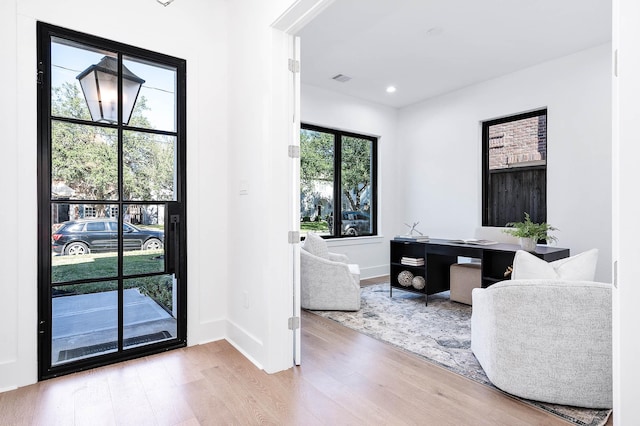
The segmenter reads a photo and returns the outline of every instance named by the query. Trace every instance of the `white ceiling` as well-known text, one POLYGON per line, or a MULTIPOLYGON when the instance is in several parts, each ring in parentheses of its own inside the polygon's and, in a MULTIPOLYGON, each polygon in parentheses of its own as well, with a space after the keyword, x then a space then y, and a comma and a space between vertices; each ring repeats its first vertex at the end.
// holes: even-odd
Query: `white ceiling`
POLYGON ((398 108, 444 93, 611 41, 611 0, 336 0, 297 34, 301 37, 301 82, 398 108), (331 78, 338 74, 348 75, 353 79, 343 84, 331 78), (398 88, 394 94, 388 94, 385 90, 390 84, 398 88))

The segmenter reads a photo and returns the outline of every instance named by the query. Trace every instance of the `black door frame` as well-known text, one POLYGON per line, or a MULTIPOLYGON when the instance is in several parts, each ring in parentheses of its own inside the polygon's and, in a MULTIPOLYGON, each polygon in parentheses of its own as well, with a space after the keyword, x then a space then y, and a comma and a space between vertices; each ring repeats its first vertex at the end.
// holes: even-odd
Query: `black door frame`
MULTIPOLYGON (((38 217, 38 376, 41 380, 187 346, 187 321, 186 214, 186 61, 181 59, 40 22, 37 25, 38 55, 38 217), (52 366, 51 357, 52 326, 51 293, 51 196, 51 78, 49 70, 51 63, 51 37, 62 38, 85 45, 117 52, 120 58, 124 55, 156 63, 162 63, 177 68, 176 90, 177 114, 176 132, 170 132, 177 140, 176 189, 175 202, 142 202, 146 204, 162 204, 166 206, 165 235, 175 239, 164 243, 172 248, 166 254, 165 273, 174 273, 179 282, 177 293, 177 338, 123 350, 123 329, 122 306, 123 277, 121 260, 118 268, 119 308, 118 335, 118 351, 60 365, 52 366)), ((134 200, 122 200, 122 161, 118 160, 118 175, 120 183, 119 200, 108 203, 118 205, 122 213, 122 205, 139 203, 134 200)), ((117 125, 119 143, 118 158, 122 153, 121 139, 123 131, 129 128, 124 125, 117 125)), ((151 133, 167 134, 167 132, 144 129, 151 133)), ((99 204, 92 200, 78 201, 99 204)), ((122 214, 118 221, 122 224, 122 214)))

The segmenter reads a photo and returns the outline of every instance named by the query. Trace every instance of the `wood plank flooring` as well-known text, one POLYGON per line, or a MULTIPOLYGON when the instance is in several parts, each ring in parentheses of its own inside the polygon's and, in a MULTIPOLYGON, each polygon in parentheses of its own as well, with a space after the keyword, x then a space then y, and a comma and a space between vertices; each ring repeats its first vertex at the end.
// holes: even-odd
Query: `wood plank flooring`
POLYGON ((503 425, 568 425, 565 421, 513 399, 500 392, 471 381, 383 343, 313 314, 302 313, 302 366, 271 375, 259 370, 225 340, 182 349, 54 379, 0 394, 0 425, 215 425, 224 424, 247 425, 267 424, 280 425, 503 425))

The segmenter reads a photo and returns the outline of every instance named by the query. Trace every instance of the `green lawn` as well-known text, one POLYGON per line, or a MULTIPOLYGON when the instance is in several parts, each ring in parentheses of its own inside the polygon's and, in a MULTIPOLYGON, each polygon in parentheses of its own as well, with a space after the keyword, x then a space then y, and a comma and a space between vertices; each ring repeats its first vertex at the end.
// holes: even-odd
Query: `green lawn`
MULTIPOLYGON (((113 277, 117 276, 117 257, 115 253, 103 253, 72 256, 52 256, 52 283, 62 284, 71 281, 113 277)), ((124 289, 138 288, 140 292, 152 298, 170 312, 172 308, 172 277, 168 274, 149 277, 124 279, 124 289)), ((125 275, 131 275, 162 272, 164 268, 163 250, 138 251, 125 252, 123 259, 123 271, 125 275)), ((114 281, 109 282, 91 282, 83 284, 65 285, 54 285, 53 290, 54 295, 87 294, 114 290, 114 281)))
MULTIPOLYGON (((92 254, 73 256, 56 256, 52 257, 52 282, 56 283, 60 283, 77 280, 83 280, 97 278, 104 278, 117 275, 117 257, 115 252, 108 253, 92 254)), ((136 250, 137 251, 125 252, 123 260, 123 271, 125 275, 130 275, 147 273, 162 272, 164 269, 164 259, 160 256, 164 253, 163 250, 148 250, 144 251, 136 250)))
POLYGON ((322 221, 318 222, 301 222, 300 225, 301 232, 307 232, 311 231, 318 232, 327 232, 329 231, 329 227, 327 222, 325 221, 322 221))

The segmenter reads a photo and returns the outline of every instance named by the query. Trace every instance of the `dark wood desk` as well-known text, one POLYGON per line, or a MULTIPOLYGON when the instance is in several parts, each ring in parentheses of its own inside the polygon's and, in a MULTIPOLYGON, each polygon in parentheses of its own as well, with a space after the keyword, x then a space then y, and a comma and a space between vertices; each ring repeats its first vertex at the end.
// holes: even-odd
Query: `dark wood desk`
MULTIPOLYGON (((481 268, 482 286, 486 287, 496 282, 510 278, 504 275, 508 267, 512 266, 515 252, 521 249, 520 245, 504 244, 498 244, 483 246, 479 245, 456 243, 449 240, 439 239, 432 239, 427 242, 410 242, 394 240, 390 240, 390 296, 395 288, 427 295, 449 290, 450 270, 450 265, 458 262, 458 257, 467 257, 481 259, 481 268), (423 276, 426 281, 426 286, 422 289, 417 289, 411 286, 404 286, 399 283, 398 276, 402 271, 408 271, 415 276, 423 276), (421 258, 425 260, 424 265, 418 266, 405 265, 401 263, 402 257, 421 258)), ((570 256, 570 249, 538 245, 534 255, 547 261, 553 261, 570 256)))

